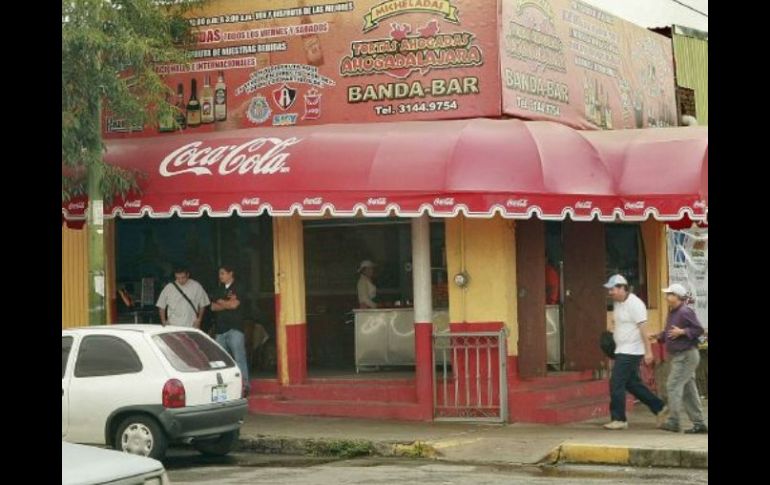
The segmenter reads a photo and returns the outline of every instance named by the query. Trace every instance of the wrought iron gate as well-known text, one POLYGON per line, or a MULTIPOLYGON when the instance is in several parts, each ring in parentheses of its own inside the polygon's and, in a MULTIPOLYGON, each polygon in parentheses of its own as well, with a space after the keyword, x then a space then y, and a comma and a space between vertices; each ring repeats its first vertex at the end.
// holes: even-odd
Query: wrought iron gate
POLYGON ((504 329, 497 332, 458 332, 433 334, 434 369, 437 371, 434 379, 434 416, 435 420, 454 421, 478 421, 505 422, 508 414, 507 404, 506 333, 504 329))

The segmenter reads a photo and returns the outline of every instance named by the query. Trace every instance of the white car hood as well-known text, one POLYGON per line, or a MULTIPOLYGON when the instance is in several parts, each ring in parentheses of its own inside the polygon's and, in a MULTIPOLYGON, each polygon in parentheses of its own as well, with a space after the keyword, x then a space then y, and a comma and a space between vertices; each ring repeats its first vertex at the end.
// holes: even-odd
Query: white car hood
POLYGON ((117 451, 62 442, 62 485, 84 485, 99 484, 112 481, 155 472, 160 472, 164 469, 162 463, 154 459, 117 451))

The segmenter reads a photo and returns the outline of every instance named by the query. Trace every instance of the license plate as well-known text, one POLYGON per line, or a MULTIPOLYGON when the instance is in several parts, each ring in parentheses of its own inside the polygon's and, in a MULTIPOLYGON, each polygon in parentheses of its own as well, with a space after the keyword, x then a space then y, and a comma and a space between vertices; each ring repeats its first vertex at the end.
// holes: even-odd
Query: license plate
POLYGON ((214 386, 212 389, 212 394, 211 401, 215 403, 221 402, 225 402, 227 399, 227 385, 222 385, 220 386, 214 386))

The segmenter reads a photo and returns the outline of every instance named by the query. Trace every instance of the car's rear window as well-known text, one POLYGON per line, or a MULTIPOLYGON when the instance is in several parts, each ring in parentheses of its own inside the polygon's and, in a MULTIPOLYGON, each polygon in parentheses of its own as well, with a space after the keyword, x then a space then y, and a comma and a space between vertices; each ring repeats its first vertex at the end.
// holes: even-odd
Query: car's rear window
POLYGON ((156 335, 153 339, 174 368, 182 372, 196 372, 229 368, 235 365, 233 360, 222 348, 206 337, 196 332, 171 332, 156 335))

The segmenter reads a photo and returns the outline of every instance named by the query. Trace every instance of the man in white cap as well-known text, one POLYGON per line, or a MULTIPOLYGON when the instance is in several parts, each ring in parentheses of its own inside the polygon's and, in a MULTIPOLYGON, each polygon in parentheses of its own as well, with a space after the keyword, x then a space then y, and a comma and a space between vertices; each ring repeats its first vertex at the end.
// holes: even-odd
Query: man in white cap
POLYGON ((647 406, 657 417, 660 425, 667 412, 664 402, 645 386, 640 376, 640 365, 643 359, 647 366, 654 361, 647 326, 647 312, 646 305, 637 296, 630 292, 628 282, 622 275, 616 274, 611 277, 605 285, 613 302, 614 340, 616 345, 615 358, 610 380, 610 407, 611 421, 603 426, 607 429, 612 430, 628 429, 626 415, 626 390, 647 406))
POLYGON ((665 329, 657 337, 660 342, 664 342, 671 366, 667 382, 668 399, 670 410, 669 418, 660 428, 667 431, 680 432, 679 416, 682 405, 694 427, 684 432, 688 434, 708 433, 708 428, 705 422, 703 409, 696 383, 695 373, 700 361, 700 357, 698 349, 699 337, 704 333, 704 329, 700 323, 694 310, 686 304, 691 300, 687 290, 682 284, 673 284, 663 290, 670 308, 665 329))
POLYGON ((369 260, 365 260, 360 263, 358 271, 360 275, 357 285, 357 291, 359 307, 363 309, 372 308, 377 308, 376 302, 374 301, 377 295, 377 289, 372 280, 373 278, 375 264, 369 260))

